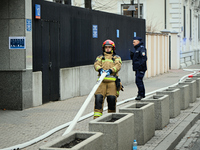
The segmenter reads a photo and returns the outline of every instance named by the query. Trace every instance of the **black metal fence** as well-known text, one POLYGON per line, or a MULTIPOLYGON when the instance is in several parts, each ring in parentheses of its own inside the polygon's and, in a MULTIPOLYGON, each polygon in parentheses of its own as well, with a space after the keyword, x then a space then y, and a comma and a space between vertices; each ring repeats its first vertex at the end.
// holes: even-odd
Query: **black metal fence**
POLYGON ((130 59, 129 54, 129 50, 133 48, 132 39, 135 34, 141 37, 145 40, 145 19, 140 19, 134 18, 108 13, 97 11, 66 5, 56 3, 48 2, 41 0, 33 0, 33 18, 32 22, 33 28, 33 71, 42 71, 43 59, 42 53, 43 41, 41 33, 44 27, 42 22, 56 22, 59 24, 59 28, 58 32, 59 36, 59 45, 58 49, 55 49, 59 55, 58 62, 59 68, 64 68, 85 65, 93 64, 96 57, 102 53, 102 49, 101 47, 104 40, 109 39, 113 40, 116 45, 116 53, 121 56, 122 60, 126 60, 130 59), (35 19, 35 4, 41 4, 41 19, 35 19))

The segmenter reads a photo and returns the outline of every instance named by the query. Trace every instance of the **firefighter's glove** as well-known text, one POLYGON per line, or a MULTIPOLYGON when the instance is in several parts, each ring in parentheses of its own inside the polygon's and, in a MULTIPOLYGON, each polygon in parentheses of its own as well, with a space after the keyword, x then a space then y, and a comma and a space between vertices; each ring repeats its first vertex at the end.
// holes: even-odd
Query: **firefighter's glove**
POLYGON ((105 72, 108 74, 105 76, 109 76, 112 72, 112 70, 110 68, 109 70, 105 70, 105 72))
POLYGON ((106 70, 103 70, 102 68, 98 70, 100 75, 106 70))

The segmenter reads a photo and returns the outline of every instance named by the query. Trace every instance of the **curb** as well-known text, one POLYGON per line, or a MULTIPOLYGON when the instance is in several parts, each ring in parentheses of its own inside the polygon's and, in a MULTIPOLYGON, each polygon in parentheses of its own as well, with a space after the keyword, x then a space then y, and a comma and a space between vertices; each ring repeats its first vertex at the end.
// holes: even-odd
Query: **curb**
POLYGON ((190 112, 186 118, 171 132, 167 137, 166 135, 166 138, 156 146, 154 150, 170 150, 174 149, 181 140, 190 129, 200 117, 200 104, 199 106, 195 108, 192 112, 190 112))

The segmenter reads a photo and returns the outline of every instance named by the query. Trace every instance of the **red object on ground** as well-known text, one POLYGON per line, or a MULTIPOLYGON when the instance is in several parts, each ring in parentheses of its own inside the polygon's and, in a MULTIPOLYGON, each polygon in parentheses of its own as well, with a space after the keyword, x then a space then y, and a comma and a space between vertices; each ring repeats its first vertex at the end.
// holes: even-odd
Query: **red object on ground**
POLYGON ((193 78, 193 75, 190 75, 187 77, 192 78, 193 78))

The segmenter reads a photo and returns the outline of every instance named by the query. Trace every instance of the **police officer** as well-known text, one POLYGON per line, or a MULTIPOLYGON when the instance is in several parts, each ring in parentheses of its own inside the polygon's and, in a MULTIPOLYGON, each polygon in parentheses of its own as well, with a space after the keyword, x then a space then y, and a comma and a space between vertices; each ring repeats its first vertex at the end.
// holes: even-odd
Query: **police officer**
POLYGON ((137 86, 138 90, 138 94, 136 98, 134 99, 139 100, 140 100, 145 97, 145 89, 143 81, 143 78, 147 69, 146 61, 147 61, 146 49, 143 45, 143 42, 141 37, 134 37, 133 40, 134 49, 130 52, 130 56, 132 60, 133 70, 134 72, 135 70, 135 82, 137 86))
POLYGON ((94 119, 98 118, 98 117, 102 116, 104 100, 107 96, 108 109, 108 113, 115 112, 116 112, 116 106, 117 98, 119 95, 119 91, 121 88, 121 84, 118 83, 118 72, 121 68, 122 61, 121 60, 120 56, 116 55, 115 50, 115 43, 111 40, 107 40, 103 42, 102 48, 103 52, 102 55, 101 55, 97 57, 95 62, 94 65, 95 70, 99 72, 98 76, 99 76, 104 72, 108 73, 107 74, 106 76, 95 93, 95 98, 94 115, 94 119))

